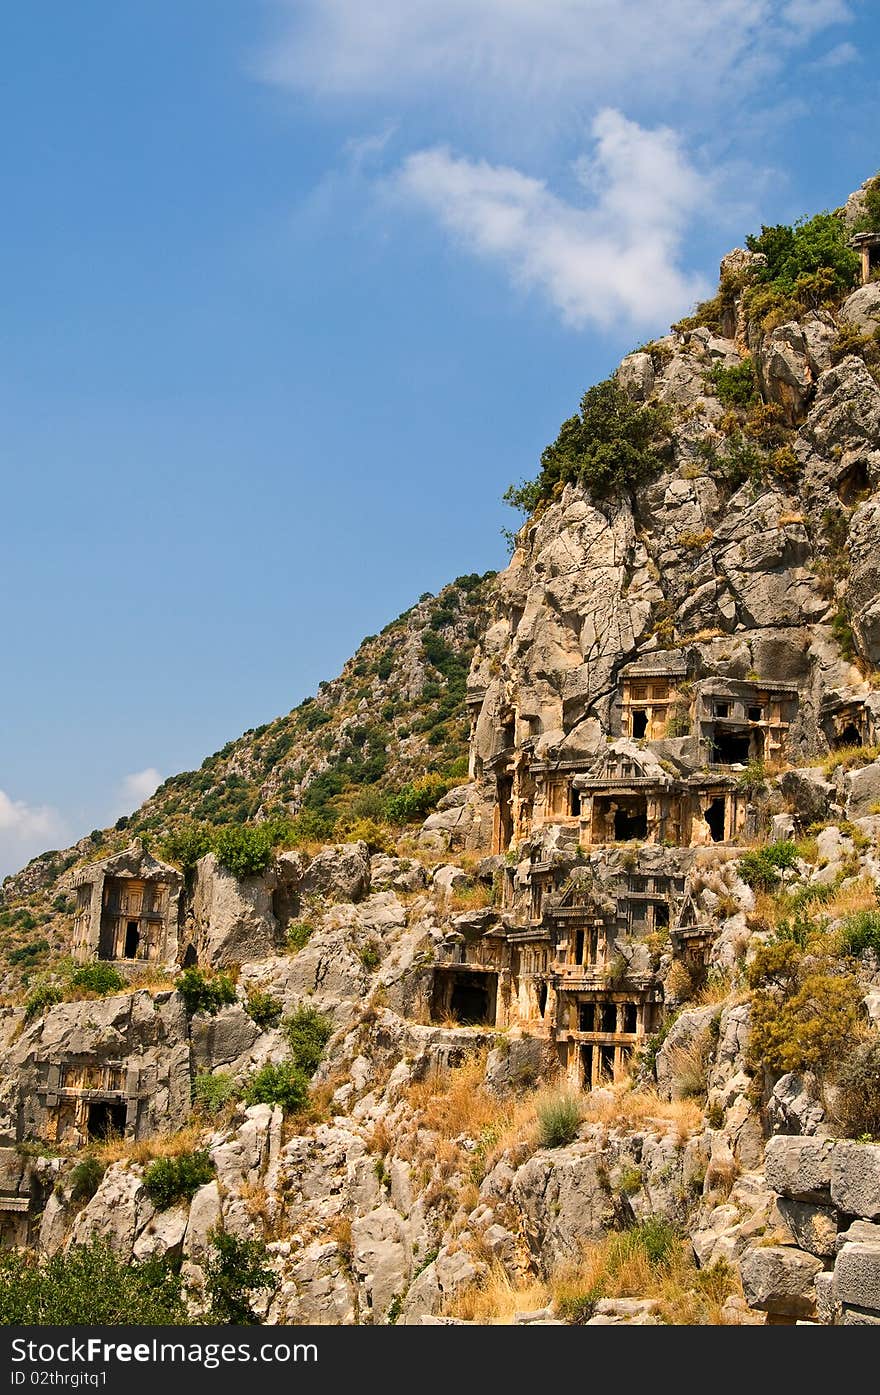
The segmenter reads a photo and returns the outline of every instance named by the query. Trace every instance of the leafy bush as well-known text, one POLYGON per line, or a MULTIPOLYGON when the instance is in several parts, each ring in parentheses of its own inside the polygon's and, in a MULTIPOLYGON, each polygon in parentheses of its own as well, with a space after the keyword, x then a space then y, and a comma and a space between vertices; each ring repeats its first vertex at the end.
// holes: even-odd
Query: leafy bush
POLYGON ((738 863, 739 875, 753 890, 770 890, 780 882, 781 871, 793 867, 797 861, 798 853, 795 843, 788 841, 779 841, 760 848, 750 850, 741 856, 738 863))
POLYGON ((869 231, 880 232, 880 175, 873 178, 868 184, 865 191, 865 213, 856 221, 853 231, 858 232, 869 231))
POLYGON ((614 379, 607 379, 588 389, 581 401, 580 414, 563 423, 556 441, 542 452, 540 474, 535 481, 507 489, 504 500, 525 513, 532 513, 539 503, 552 497, 567 483, 578 483, 599 498, 634 488, 658 472, 661 464, 659 444, 670 428, 671 415, 667 407, 655 404, 644 406, 637 405, 614 379))
POLYGON ((273 844, 270 831, 262 825, 233 825, 222 826, 216 830, 212 842, 212 847, 219 864, 239 880, 257 875, 266 869, 273 857, 273 844))
POLYGON ((49 1008, 63 1001, 63 992, 57 984, 49 983, 43 983, 36 986, 25 999, 25 1021, 29 1022, 41 1015, 49 1008))
POLYGON ((191 967, 182 971, 175 983, 175 989, 183 998, 188 1017, 199 1013, 216 1014, 220 1007, 236 1001, 235 987, 228 975, 221 973, 209 979, 199 968, 191 967))
POLYGON ((91 992, 103 996, 118 992, 127 986, 127 979, 111 964, 103 960, 83 965, 74 971, 70 979, 72 990, 91 992))
POLYGON ((201 1073, 194 1078, 192 1095, 194 1108, 201 1114, 211 1117, 218 1115, 230 1100, 235 1099, 235 1086, 231 1075, 227 1072, 219 1072, 215 1074, 201 1073))
POLYGON ((842 952, 856 957, 866 950, 871 950, 880 956, 880 911, 863 910, 852 914, 845 918, 839 932, 842 952))
POLYGON ((296 953, 304 947, 314 932, 314 926, 311 922, 303 921, 294 921, 289 923, 287 930, 287 948, 296 953))
POLYGON ((736 783, 737 788, 751 798, 764 793, 767 788, 767 778, 765 766, 763 760, 750 760, 746 768, 739 776, 736 783))
POLYGON ((48 940, 40 939, 12 950, 8 953, 7 958, 10 965, 29 963, 43 953, 49 950, 50 946, 48 940))
POLYGON ((361 947, 358 953, 361 962, 364 968, 370 973, 377 968, 381 961, 381 950, 379 944, 375 941, 371 941, 361 947))
POLYGON ((259 1321, 252 1308, 249 1295, 262 1290, 274 1291, 278 1281, 274 1272, 268 1265, 268 1253, 264 1241, 241 1239, 222 1230, 213 1230, 210 1235, 212 1249, 205 1265, 205 1287, 209 1302, 210 1320, 217 1324, 253 1325, 259 1321))
POLYGON ((214 1168, 208 1153, 204 1151, 197 1151, 170 1157, 159 1157, 149 1164, 144 1175, 144 1187, 150 1199, 161 1212, 178 1201, 191 1200, 200 1187, 211 1181, 214 1176, 214 1168))
POLYGON ((263 1030, 277 1026, 280 1020, 282 1011, 282 1002, 269 992, 258 989, 252 989, 248 994, 245 1005, 246 1010, 256 1024, 263 1030))
POLYGON ((283 1020, 283 1028, 290 1047, 291 1059, 295 1065, 309 1076, 314 1073, 323 1056, 325 1046, 332 1033, 332 1024, 312 1006, 303 1005, 283 1020))
POLYGON ((836 1122, 845 1133, 855 1138, 869 1133, 872 1137, 880 1137, 880 1040, 861 1041, 854 1049, 846 1052, 834 1079, 833 1112, 836 1122))
POLYGON ((559 1095, 540 1102, 537 1109, 540 1147, 549 1148, 564 1146, 572 1142, 576 1136, 582 1119, 581 1103, 572 1095, 559 1095))
POLYGON ((392 822, 402 824, 422 820, 434 808, 441 797, 447 792, 449 785, 439 774, 431 773, 405 786, 388 800, 388 814, 392 822))
POLYGON ((793 939, 778 939, 759 946, 748 972, 751 1000, 750 1058, 755 1066, 764 1066, 776 1074, 811 1070, 820 1075, 831 1073, 847 1051, 858 1024, 861 993, 854 975, 837 971, 837 961, 827 959, 814 945, 803 948, 793 939))
POLYGON ((766 265, 756 271, 756 281, 784 294, 795 295, 811 284, 809 278, 825 272, 825 281, 830 293, 845 291, 856 284, 859 273, 859 259, 848 243, 849 234, 841 218, 826 212, 792 225, 763 226, 760 234, 747 237, 746 242, 750 251, 763 253, 767 259, 766 265))
POLYGON ((88 1201, 95 1195, 103 1178, 106 1169, 105 1164, 98 1159, 94 1154, 86 1154, 74 1167, 70 1174, 71 1196, 74 1201, 88 1201))
POLYGON ((187 1324, 190 1320, 181 1294, 180 1279, 170 1266, 161 1260, 131 1261, 117 1257, 107 1243, 100 1240, 84 1245, 74 1245, 48 1259, 41 1259, 31 1250, 0 1250, 0 1325, 105 1326, 147 1325, 159 1326, 187 1324))
POLYGON ((187 822, 169 834, 161 845, 160 854, 166 861, 176 864, 185 873, 191 873, 198 860, 211 850, 212 830, 208 824, 195 822, 187 822))
POLYGON ((753 361, 749 358, 736 365, 729 367, 715 365, 709 374, 709 380, 715 393, 723 405, 729 408, 748 409, 759 397, 753 361))
POLYGON ((244 1091, 244 1099, 248 1105, 263 1103, 280 1106, 285 1113, 298 1113, 307 1106, 309 1095, 309 1085, 307 1075, 290 1059, 279 1064, 267 1063, 252 1076, 244 1091))

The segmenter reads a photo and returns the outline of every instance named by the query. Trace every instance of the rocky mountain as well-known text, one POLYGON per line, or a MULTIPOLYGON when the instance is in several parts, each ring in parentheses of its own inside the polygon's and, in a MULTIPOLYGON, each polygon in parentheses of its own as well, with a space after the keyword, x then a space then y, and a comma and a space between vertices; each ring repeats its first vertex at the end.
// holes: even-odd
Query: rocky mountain
POLYGON ((723 259, 718 295, 592 388, 542 457, 539 477, 509 492, 526 513, 508 569, 496 579, 464 577, 364 644, 338 680, 288 716, 231 744, 194 774, 174 777, 124 826, 37 862, 6 884, 3 928, 15 945, 0 1026, 0 1232, 30 1275, 45 1256, 116 1254, 135 1274, 145 1258, 162 1260, 182 1311, 226 1321, 214 1284, 218 1245, 239 1256, 239 1300, 266 1323, 876 1324, 880 1319, 880 588, 880 179, 870 180, 837 212, 762 232, 723 259))

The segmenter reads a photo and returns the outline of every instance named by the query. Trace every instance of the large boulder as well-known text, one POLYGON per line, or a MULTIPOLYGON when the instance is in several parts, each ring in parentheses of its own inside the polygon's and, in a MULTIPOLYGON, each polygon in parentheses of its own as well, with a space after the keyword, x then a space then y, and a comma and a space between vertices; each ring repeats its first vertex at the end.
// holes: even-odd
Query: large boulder
POLYGON ((837 1301, 844 1305, 870 1310, 880 1316, 880 1245, 865 1243, 851 1242, 844 1245, 837 1257, 834 1269, 834 1290, 837 1301))
POLYGON ((814 1137, 794 1137, 779 1135, 770 1139, 766 1146, 764 1172, 767 1184, 779 1194, 794 1200, 812 1202, 827 1202, 831 1190, 833 1147, 832 1140, 814 1137))
POLYGON ((872 334, 880 325, 880 283, 874 282, 860 287, 847 298, 839 312, 841 318, 864 334, 872 334))
POLYGON ((786 771, 779 779, 779 787, 784 797, 804 827, 812 823, 827 820, 829 807, 835 796, 835 786, 825 778, 822 768, 798 768, 786 771))
POLYGON ((301 895, 322 898, 330 903, 359 902, 370 890, 370 856, 367 844, 361 841, 326 848, 315 857, 307 867, 300 884, 301 895))
POLYGON ((815 1278, 823 1269, 822 1260, 793 1247, 781 1246, 756 1246, 745 1251, 739 1262, 744 1295, 749 1306, 778 1316, 796 1318, 811 1318, 815 1312, 815 1278))
POLYGON ((277 921, 273 913, 272 896, 275 880, 273 872, 240 880, 220 865, 212 852, 197 862, 193 895, 193 913, 199 961, 214 966, 236 964, 266 958, 275 952, 280 938, 277 921))
POLYGON ((875 811, 880 805, 880 761, 876 761, 863 767, 846 772, 843 778, 843 785, 847 811, 851 819, 858 818, 875 811))
POLYGON ((880 1145, 859 1143, 852 1141, 840 1141, 834 1146, 831 1165, 830 1181, 831 1195, 834 1205, 845 1214, 870 1220, 880 1219, 880 1145))

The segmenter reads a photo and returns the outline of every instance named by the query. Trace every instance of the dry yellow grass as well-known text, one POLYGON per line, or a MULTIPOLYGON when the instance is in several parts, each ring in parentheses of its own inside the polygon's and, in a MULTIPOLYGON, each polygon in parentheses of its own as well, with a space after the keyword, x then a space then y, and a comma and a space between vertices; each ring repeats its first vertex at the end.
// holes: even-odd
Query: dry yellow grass
POLYGON ((840 888, 831 899, 821 904, 819 908, 823 915, 835 919, 866 910, 874 911, 878 909, 878 901, 874 882, 868 878, 862 878, 848 886, 840 888))
POLYGON ((204 1128, 194 1122, 173 1133, 160 1133, 141 1140, 131 1140, 116 1136, 96 1145, 93 1150, 97 1157, 107 1165, 121 1160, 144 1164, 161 1157, 177 1157, 197 1150, 203 1146, 204 1128))
POLYGON ((496 1262, 491 1266, 486 1282, 480 1287, 470 1287, 459 1294, 446 1308, 446 1315, 485 1325, 511 1325, 517 1313, 536 1310, 547 1306, 552 1296, 549 1284, 538 1278, 514 1279, 508 1275, 501 1265, 496 1262))
POLYGON ((626 1085, 612 1087, 608 1094, 585 1096, 585 1120, 616 1128, 627 1127, 635 1129, 646 1124, 663 1125, 673 1128, 679 1141, 683 1141, 702 1128, 704 1122, 701 1109, 695 1099, 665 1100, 653 1089, 632 1089, 626 1085))
POLYGON ((722 1307, 728 1297, 741 1292, 735 1271, 723 1263, 702 1271, 697 1269, 688 1244, 678 1242, 671 1230, 660 1231, 659 1251, 644 1226, 630 1231, 610 1233, 599 1244, 585 1245, 580 1261, 561 1267, 548 1282, 534 1276, 510 1277, 499 1263, 493 1263, 484 1282, 460 1293, 445 1307, 445 1314, 485 1325, 512 1325, 517 1313, 552 1306, 557 1315, 575 1323, 586 1321, 599 1298, 639 1298, 656 1300, 660 1321, 673 1325, 725 1325, 722 1307))

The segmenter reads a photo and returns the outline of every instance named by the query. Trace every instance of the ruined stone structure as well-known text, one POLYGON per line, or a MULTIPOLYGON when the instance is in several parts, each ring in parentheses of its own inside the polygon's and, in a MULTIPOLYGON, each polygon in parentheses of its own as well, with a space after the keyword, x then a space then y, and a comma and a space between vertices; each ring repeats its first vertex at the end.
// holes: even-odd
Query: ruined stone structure
POLYGON ((136 842, 111 858, 82 867, 73 875, 72 884, 76 900, 72 952, 76 958, 174 963, 177 957, 180 904, 183 877, 177 869, 154 858, 136 842))
POLYGON ((850 244, 859 254, 861 265, 861 284, 866 286, 880 269, 880 233, 868 231, 853 235, 850 244))

